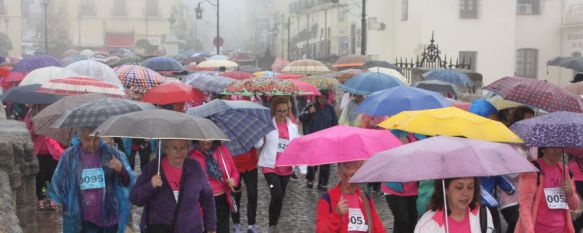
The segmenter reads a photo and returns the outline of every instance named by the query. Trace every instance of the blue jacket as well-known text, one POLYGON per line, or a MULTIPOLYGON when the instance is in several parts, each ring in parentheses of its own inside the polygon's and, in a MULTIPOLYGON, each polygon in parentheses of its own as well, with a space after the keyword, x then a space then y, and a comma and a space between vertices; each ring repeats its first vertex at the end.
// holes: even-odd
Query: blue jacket
POLYGON ((497 207, 499 204, 494 193, 496 186, 498 186, 505 192, 511 195, 516 192, 516 188, 509 179, 504 176, 493 176, 491 177, 480 177, 481 190, 482 198, 482 203, 489 207, 497 207))
POLYGON ((334 109, 331 105, 327 103, 322 108, 316 101, 306 106, 300 114, 299 118, 303 125, 303 134, 309 134, 338 125, 338 118, 336 113, 334 109), (309 113, 309 109, 313 106, 317 109, 315 113, 309 113))

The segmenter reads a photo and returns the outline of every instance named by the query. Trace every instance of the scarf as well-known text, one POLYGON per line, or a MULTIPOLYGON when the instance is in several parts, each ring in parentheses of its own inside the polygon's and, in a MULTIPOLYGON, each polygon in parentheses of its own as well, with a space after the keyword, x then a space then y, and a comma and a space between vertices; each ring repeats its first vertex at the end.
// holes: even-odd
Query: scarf
POLYGON ((209 151, 201 150, 203 153, 205 158, 206 168, 208 174, 210 178, 221 181, 222 177, 222 172, 218 162, 214 157, 214 147, 212 147, 209 151))

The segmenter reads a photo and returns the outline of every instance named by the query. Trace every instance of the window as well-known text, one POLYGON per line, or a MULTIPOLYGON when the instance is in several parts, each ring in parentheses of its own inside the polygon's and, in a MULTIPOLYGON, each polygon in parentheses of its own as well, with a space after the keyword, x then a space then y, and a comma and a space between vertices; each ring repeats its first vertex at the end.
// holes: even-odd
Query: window
POLYGON ((95 16, 96 14, 95 4, 94 0, 81 0, 80 5, 80 14, 84 16, 95 16))
POLYGON ((478 18, 478 10, 479 4, 478 0, 460 0, 460 18, 467 19, 474 19, 478 18))
POLYGON ((4 0, 0 0, 0 15, 5 15, 6 13, 4 0))
POLYGON ((467 64, 471 66, 469 68, 465 67, 463 68, 468 69, 472 71, 476 71, 477 57, 477 52, 475 51, 460 51, 459 54, 458 60, 460 64, 467 64))
POLYGON ((401 3, 401 21, 407 21, 408 19, 408 0, 402 0, 401 3))
POLYGON ((520 15, 536 15, 540 14, 540 0, 518 0, 517 3, 517 14, 520 15))
POLYGON ((112 16, 127 16, 127 9, 126 0, 114 0, 113 8, 112 12, 112 16))
POLYGON ((160 14, 158 8, 158 0, 146 0, 145 16, 159 16, 160 14))
POLYGON ((533 78, 537 78, 538 51, 537 49, 527 48, 517 49, 516 70, 516 74, 517 76, 533 78))

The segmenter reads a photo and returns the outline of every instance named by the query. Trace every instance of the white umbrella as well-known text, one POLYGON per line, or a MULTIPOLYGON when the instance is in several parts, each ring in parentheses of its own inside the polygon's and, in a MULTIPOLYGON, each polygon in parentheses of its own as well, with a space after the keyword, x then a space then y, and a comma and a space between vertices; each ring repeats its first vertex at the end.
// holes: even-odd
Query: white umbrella
POLYGON ((108 66, 102 63, 90 60, 84 60, 69 64, 65 68, 69 69, 82 76, 85 76, 101 80, 116 85, 123 89, 123 86, 114 70, 108 66))

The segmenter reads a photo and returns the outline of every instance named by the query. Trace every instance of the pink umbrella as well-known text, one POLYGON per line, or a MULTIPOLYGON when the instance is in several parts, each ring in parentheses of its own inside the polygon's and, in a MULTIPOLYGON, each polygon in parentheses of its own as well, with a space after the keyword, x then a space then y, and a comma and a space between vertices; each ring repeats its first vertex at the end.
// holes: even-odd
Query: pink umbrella
POLYGON ((276 166, 308 165, 312 166, 353 161, 366 160, 370 158, 373 154, 399 146, 402 142, 386 130, 379 130, 365 129, 347 126, 336 126, 324 130, 294 139, 283 152, 276 162, 276 166))
POLYGON ((431 138, 412 143, 390 150, 376 154, 361 167, 354 175, 350 181, 355 183, 378 182, 408 182, 412 181, 468 177, 494 176, 508 174, 531 172, 538 171, 527 159, 509 145, 505 144, 478 140, 444 136, 437 136, 431 138))
POLYGON ((298 95, 321 95, 320 91, 313 85, 302 81, 291 79, 287 80, 293 83, 293 84, 297 86, 299 90, 304 92, 298 95))

